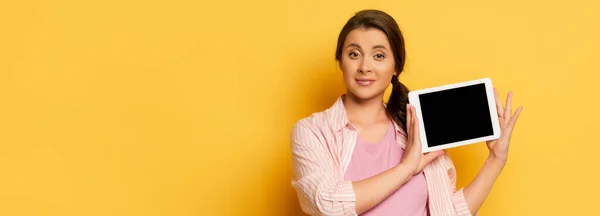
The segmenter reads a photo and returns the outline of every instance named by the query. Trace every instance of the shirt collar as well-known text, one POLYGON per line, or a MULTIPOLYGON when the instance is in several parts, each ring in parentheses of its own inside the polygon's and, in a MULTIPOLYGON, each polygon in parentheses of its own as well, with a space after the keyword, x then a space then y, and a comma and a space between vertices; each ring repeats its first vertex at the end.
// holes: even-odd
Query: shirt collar
POLYGON ((349 121, 347 117, 346 111, 343 100, 345 96, 345 94, 340 96, 339 96, 335 103, 333 105, 330 109, 330 113, 333 118, 329 118, 332 120, 331 124, 337 132, 348 126, 350 122, 349 121))

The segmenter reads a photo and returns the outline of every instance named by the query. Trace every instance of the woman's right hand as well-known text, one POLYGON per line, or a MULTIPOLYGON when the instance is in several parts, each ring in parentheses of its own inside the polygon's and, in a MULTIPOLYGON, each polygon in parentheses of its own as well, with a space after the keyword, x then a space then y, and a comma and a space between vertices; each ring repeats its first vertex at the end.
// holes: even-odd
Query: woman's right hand
POLYGON ((420 173, 424 168, 428 164, 436 158, 446 153, 441 150, 422 154, 422 145, 420 139, 420 131, 417 117, 416 113, 416 109, 411 105, 407 104, 406 112, 407 114, 406 122, 407 126, 407 141, 405 151, 401 163, 406 165, 413 171, 413 175, 420 173))

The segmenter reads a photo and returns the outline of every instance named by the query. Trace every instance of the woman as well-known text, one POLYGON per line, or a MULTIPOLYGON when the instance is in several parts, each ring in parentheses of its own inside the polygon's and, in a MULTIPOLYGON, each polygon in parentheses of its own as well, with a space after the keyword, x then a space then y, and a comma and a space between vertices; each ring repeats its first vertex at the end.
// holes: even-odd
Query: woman
POLYGON ((339 64, 347 90, 330 108, 302 119, 295 124, 292 133, 292 157, 294 174, 292 184, 296 189, 302 210, 310 215, 430 215, 434 216, 459 215, 473 215, 481 207, 507 160, 510 137, 522 107, 511 113, 511 92, 508 96, 505 110, 495 93, 502 135, 499 139, 487 142, 490 154, 477 176, 464 188, 456 190, 456 174, 452 161, 444 151, 439 151, 422 154, 419 136, 418 120, 415 116, 415 109, 407 103, 408 88, 401 83, 398 78, 403 69, 405 58, 404 39, 394 19, 386 13, 375 10, 365 10, 357 13, 344 26, 338 38, 336 59, 339 64), (384 91, 391 82, 393 89, 387 104, 383 102, 384 91))

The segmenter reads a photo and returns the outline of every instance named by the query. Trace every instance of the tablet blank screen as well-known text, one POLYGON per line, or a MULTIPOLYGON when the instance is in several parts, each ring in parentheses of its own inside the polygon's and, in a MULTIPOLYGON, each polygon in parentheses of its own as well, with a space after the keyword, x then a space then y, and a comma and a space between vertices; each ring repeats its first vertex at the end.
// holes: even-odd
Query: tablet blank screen
POLYGON ((429 147, 486 136, 493 135, 493 130, 485 87, 484 83, 441 91, 423 94, 419 96, 424 126, 429 147))

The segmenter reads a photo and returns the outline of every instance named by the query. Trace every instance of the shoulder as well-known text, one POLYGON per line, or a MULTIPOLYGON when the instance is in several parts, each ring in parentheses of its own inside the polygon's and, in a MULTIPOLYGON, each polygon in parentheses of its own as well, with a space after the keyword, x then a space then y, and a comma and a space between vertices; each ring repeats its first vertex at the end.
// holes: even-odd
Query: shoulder
POLYGON ((302 138, 305 142, 308 139, 315 141, 315 139, 322 142, 326 142, 327 138, 333 136, 335 132, 339 129, 341 115, 346 115, 339 110, 339 100, 333 106, 321 111, 312 113, 308 116, 302 118, 295 123, 291 132, 292 141, 298 141, 302 138))
POLYGON ((324 145, 329 141, 331 141, 335 134, 347 121, 345 110, 343 103, 342 96, 340 96, 333 104, 333 105, 326 109, 318 112, 315 112, 299 120, 294 124, 291 135, 293 144, 313 145, 317 145, 319 144, 324 145))
POLYGON ((299 136, 306 136, 311 134, 316 135, 323 131, 327 131, 326 128, 330 127, 329 113, 327 109, 323 111, 313 113, 308 116, 302 118, 295 123, 292 129, 292 138, 299 136))

